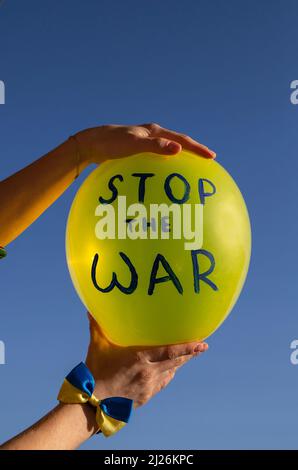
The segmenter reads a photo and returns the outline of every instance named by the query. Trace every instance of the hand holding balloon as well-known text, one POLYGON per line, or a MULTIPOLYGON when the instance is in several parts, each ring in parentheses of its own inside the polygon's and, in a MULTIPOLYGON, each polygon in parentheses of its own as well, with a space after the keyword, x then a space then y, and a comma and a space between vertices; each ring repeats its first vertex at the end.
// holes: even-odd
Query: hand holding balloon
POLYGON ((109 125, 95 127, 78 132, 73 138, 69 139, 37 160, 21 170, 0 182, 0 198, 1 202, 0 223, 0 245, 5 247, 35 221, 69 186, 80 173, 89 165, 95 163, 100 163, 108 159, 123 157, 141 152, 153 152, 157 154, 172 155, 179 153, 182 147, 207 158, 212 159, 216 154, 206 147, 187 136, 161 127, 156 124, 146 124, 131 126, 109 125))
POLYGON ((131 126, 113 125, 108 125, 87 129, 76 134, 76 140, 78 144, 83 169, 87 164, 94 163, 100 163, 107 159, 124 157, 143 152, 150 152, 165 155, 174 155, 180 152, 182 148, 209 159, 215 158, 216 154, 211 150, 188 136, 168 129, 163 128, 156 123, 131 126))
POLYGON ((136 407, 143 405, 157 393, 167 386, 174 377, 176 370, 191 359, 208 350, 207 343, 194 342, 177 345, 153 348, 120 347, 112 344, 105 338, 98 324, 89 313, 90 329, 90 343, 86 363, 96 380, 96 385, 95 394, 103 398, 111 396, 121 396, 133 399, 136 407))

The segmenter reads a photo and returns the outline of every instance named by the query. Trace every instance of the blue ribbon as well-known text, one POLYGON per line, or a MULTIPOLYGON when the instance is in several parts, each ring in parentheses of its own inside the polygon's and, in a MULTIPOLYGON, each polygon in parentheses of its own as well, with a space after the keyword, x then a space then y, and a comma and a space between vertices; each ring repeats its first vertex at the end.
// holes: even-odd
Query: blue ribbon
MULTIPOLYGON (((104 413, 112 418, 123 422, 128 423, 132 411, 133 405, 133 400, 127 398, 121 397, 112 397, 101 400, 99 403, 99 406, 104 413)), ((86 393, 90 398, 93 394, 95 386, 95 382, 93 376, 87 366, 82 362, 81 362, 66 376, 66 380, 72 385, 84 393, 86 393)))

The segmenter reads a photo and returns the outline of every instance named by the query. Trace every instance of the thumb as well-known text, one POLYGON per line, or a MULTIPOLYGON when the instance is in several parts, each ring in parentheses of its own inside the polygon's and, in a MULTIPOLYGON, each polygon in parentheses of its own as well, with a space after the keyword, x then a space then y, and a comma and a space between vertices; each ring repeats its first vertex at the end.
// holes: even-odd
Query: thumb
POLYGON ((95 319, 90 313, 91 312, 87 312, 87 314, 89 321, 90 341, 93 344, 97 344, 97 348, 99 346, 102 348, 106 347, 110 344, 103 332, 101 328, 95 319))
POLYGON ((94 318, 90 313, 91 312, 87 312, 88 319, 89 321, 89 325, 90 339, 91 341, 98 340, 99 335, 100 336, 103 336, 101 329, 98 324, 94 318))
POLYGON ((151 152, 164 155, 174 155, 178 153, 182 150, 182 146, 177 142, 164 138, 154 138, 147 137, 149 138, 146 138, 141 141, 142 151, 145 152, 151 152))

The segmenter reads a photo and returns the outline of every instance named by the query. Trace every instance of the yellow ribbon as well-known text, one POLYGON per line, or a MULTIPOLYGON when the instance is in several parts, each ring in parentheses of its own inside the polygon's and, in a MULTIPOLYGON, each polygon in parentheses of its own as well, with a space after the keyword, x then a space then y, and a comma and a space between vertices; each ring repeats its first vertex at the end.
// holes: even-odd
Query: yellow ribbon
POLYGON ((61 403, 70 404, 81 404, 88 403, 96 409, 96 422, 98 426, 98 430, 101 430, 104 436, 108 437, 114 434, 118 431, 125 426, 125 422, 117 420, 106 414, 100 407, 101 401, 96 398, 94 394, 90 396, 86 393, 83 392, 74 386, 65 378, 58 395, 58 399, 61 403))

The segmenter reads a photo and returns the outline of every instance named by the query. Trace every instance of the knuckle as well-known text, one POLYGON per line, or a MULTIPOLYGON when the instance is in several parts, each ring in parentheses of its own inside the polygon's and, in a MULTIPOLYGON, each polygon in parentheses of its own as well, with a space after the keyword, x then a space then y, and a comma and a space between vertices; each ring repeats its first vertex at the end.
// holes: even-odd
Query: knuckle
POLYGON ((184 354, 187 355, 192 355, 194 351, 194 347, 190 345, 188 345, 185 349, 185 350, 184 354))
POLYGON ((161 138, 157 138, 155 139, 154 139, 156 143, 158 146, 159 147, 165 147, 166 142, 165 139, 161 138))
POLYGON ((102 131, 108 131, 114 129, 115 127, 114 125, 106 124, 102 125, 100 127, 102 131))
POLYGON ((140 371, 139 372, 137 376, 137 381, 143 385, 145 385, 149 382, 151 381, 152 377, 152 373, 150 369, 146 368, 145 368, 140 371))
POLYGON ((172 347, 167 347, 165 354, 166 355, 166 359, 171 360, 173 360, 177 358, 177 355, 175 349, 172 347))
POLYGON ((191 138, 186 134, 183 133, 179 135, 184 139, 188 140, 191 138))
POLYGON ((166 386, 167 384, 167 383, 165 380, 161 382, 159 387, 159 391, 163 390, 166 386))
POLYGON ((144 361, 144 355, 143 351, 134 351, 133 354, 133 360, 135 363, 139 363, 144 361))
POLYGON ((171 379, 172 381, 175 375, 175 371, 171 371, 169 374, 168 383, 169 381, 170 383, 171 379))
POLYGON ((162 380, 162 382, 160 384, 160 390, 161 390, 167 387, 167 385, 171 382, 174 377, 175 373, 174 371, 169 371, 169 373, 168 373, 166 378, 162 380))
POLYGON ((134 131, 133 130, 129 130, 128 132, 127 130, 127 136, 128 134, 129 138, 132 142, 136 142, 140 140, 140 135, 139 135, 134 131))
POLYGON ((145 392, 141 393, 137 401, 138 401, 139 405, 141 406, 145 404, 150 400, 151 396, 148 392, 145 392))
POLYGON ((161 391, 163 389, 168 385, 169 379, 164 379, 161 383, 160 387, 161 391))
POLYGON ((147 125, 150 131, 152 132, 156 131, 160 129, 160 127, 157 123, 153 122, 149 123, 147 125))
POLYGON ((174 359, 175 365, 177 367, 181 366, 182 365, 183 365, 186 360, 184 357, 178 357, 174 359))
POLYGON ((175 370, 171 370, 170 372, 169 370, 168 376, 166 380, 166 385, 174 378, 175 374, 175 370))

